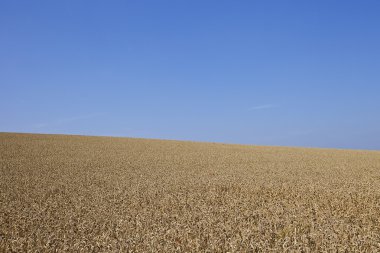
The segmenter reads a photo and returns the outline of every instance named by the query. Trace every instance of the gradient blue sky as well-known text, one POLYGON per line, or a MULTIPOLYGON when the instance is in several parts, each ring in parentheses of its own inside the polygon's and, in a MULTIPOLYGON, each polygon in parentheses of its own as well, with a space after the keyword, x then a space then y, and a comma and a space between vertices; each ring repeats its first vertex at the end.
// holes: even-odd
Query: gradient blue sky
POLYGON ((125 136, 251 144, 368 149, 380 149, 380 1, 206 1, 143 1, 27 1, 1 0, 0 8, 0 131, 7 132, 57 133, 74 134, 125 136))

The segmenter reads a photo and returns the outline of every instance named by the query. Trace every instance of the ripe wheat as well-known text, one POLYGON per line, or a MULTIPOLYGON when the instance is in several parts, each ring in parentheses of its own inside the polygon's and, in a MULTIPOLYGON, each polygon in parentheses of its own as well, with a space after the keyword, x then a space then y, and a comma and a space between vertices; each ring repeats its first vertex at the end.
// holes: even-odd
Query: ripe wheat
POLYGON ((380 152, 276 147, 266 147, 122 138, 0 133, 0 252, 62 252, 66 251, 85 252, 321 252, 380 252, 380 152))

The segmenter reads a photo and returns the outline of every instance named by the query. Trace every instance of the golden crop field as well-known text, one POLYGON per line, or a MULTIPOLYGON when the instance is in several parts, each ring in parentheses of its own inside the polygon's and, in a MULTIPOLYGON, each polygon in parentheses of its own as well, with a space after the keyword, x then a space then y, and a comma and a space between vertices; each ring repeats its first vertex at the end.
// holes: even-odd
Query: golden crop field
POLYGON ((203 252, 380 252, 380 151, 363 151, 251 146, 122 138, 0 133, 0 252, 7 252, 203 252))

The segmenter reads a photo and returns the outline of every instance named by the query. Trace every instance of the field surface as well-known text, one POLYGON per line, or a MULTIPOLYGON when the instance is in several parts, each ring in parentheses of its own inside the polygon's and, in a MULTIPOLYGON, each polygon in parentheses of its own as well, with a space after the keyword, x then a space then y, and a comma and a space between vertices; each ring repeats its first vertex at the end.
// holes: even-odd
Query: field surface
POLYGON ((276 147, 265 147, 219 144, 121 138, 0 133, 0 252, 162 252, 380 252, 380 152, 276 147))

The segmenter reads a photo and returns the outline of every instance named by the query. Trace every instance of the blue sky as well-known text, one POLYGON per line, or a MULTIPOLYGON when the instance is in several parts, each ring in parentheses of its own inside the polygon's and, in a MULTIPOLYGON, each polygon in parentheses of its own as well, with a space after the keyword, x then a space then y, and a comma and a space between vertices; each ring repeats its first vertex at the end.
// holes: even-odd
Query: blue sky
POLYGON ((24 1, 2 0, 0 6, 0 131, 123 136, 251 144, 366 149, 380 149, 380 1, 177 1, 72 1, 24 1))

